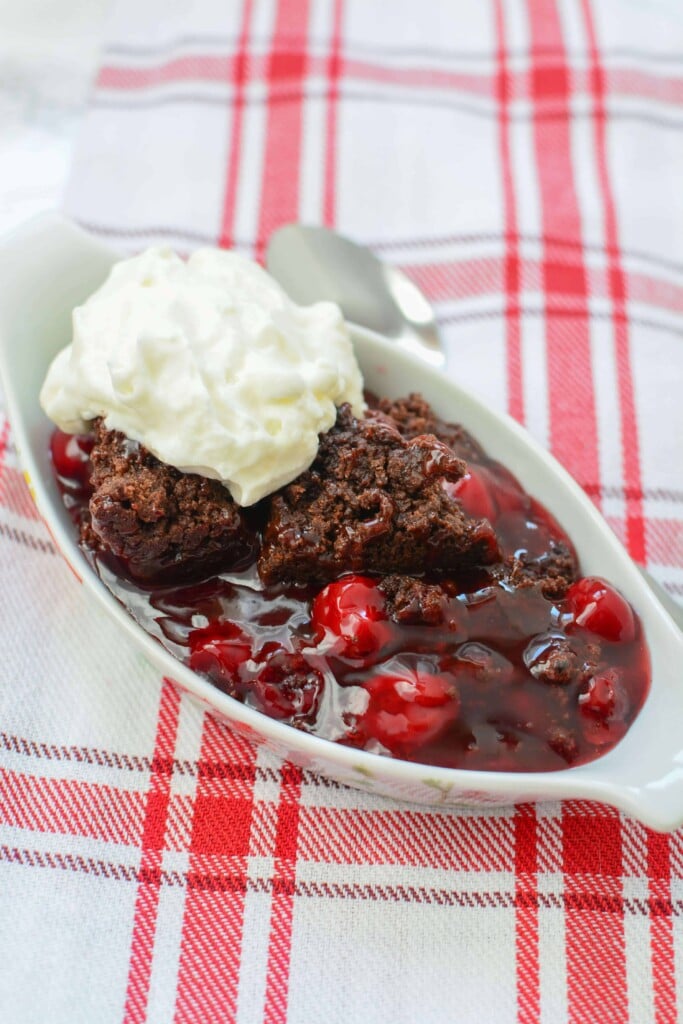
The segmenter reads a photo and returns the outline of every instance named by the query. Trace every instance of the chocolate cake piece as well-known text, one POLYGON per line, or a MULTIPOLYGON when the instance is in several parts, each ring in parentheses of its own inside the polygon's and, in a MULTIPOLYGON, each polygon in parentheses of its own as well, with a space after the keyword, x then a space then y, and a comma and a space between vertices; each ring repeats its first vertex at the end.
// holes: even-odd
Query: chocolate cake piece
POLYGON ((346 571, 364 571, 414 573, 454 570, 466 564, 494 562, 499 556, 497 541, 488 521, 467 519, 457 503, 452 501, 441 486, 444 479, 456 481, 466 472, 466 465, 444 444, 428 434, 407 441, 388 417, 374 412, 357 421, 347 404, 340 408, 335 426, 320 438, 319 452, 311 468, 273 496, 258 566, 261 577, 265 582, 326 582, 346 571))
POLYGON ((442 583, 430 582, 419 578, 398 574, 392 574, 383 578, 378 585, 386 599, 387 611, 391 619, 400 624, 413 625, 442 625, 452 607, 454 595, 451 591, 457 592, 457 587, 447 581, 442 583))
POLYGON ((521 552, 516 556, 509 558, 495 570, 497 577, 517 588, 540 583, 543 595, 551 601, 561 600, 570 586, 580 576, 578 563, 575 553, 564 540, 552 540, 548 552, 539 558, 535 558, 525 552, 521 552))
POLYGON ((93 547, 93 542, 122 559, 130 575, 137 579, 161 581, 165 578, 195 580, 211 573, 242 567, 255 557, 256 541, 240 510, 222 483, 198 475, 183 473, 161 462, 142 446, 118 432, 107 429, 102 419, 94 421, 95 442, 91 454, 93 491, 89 504, 89 513, 81 527, 81 541, 93 547))
POLYGON ((447 422, 439 418, 427 401, 419 393, 412 393, 405 397, 394 400, 383 398, 378 400, 377 406, 381 412, 391 417, 396 423, 401 434, 410 439, 423 434, 432 434, 453 449, 458 456, 467 461, 471 460, 480 461, 486 458, 484 451, 477 441, 460 424, 447 422))
MULTIPOLYGON (((474 438, 459 424, 447 422, 438 417, 427 401, 420 394, 412 393, 406 397, 393 400, 382 398, 377 401, 378 409, 397 423, 398 429, 404 437, 411 438, 423 433, 430 433, 451 447, 460 458, 470 461, 488 463, 488 458, 484 450, 474 438)), ((579 574, 578 563, 574 552, 564 540, 559 538, 552 542, 550 549, 542 558, 535 559, 525 554, 501 565, 500 574, 517 586, 541 582, 544 595, 550 599, 560 599, 579 574)), ((499 465, 498 472, 505 472, 499 465)))

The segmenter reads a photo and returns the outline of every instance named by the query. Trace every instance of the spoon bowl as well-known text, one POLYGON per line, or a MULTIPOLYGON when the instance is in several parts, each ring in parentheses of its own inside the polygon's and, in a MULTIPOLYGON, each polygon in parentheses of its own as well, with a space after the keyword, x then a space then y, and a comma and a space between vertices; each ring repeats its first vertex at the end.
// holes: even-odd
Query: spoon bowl
MULTIPOLYGON (((69 341, 71 310, 100 284, 118 255, 60 217, 50 215, 35 219, 0 246, 0 368, 15 438, 39 509, 56 543, 84 586, 84 600, 100 602, 116 628, 166 676, 241 735, 314 772, 366 791, 417 803, 447 807, 460 804, 505 805, 528 800, 594 799, 623 809, 657 830, 671 830, 683 824, 683 637, 647 587, 634 564, 584 493, 559 464, 510 418, 496 414, 451 381, 387 339, 361 328, 351 329, 355 348, 367 385, 376 392, 395 397, 419 389, 442 417, 457 419, 479 439, 492 456, 506 463, 528 492, 538 498, 560 522, 574 541, 584 572, 609 578, 633 605, 641 620, 652 658, 652 685, 643 709, 621 742, 605 756, 576 768, 537 773, 489 772, 442 768, 398 760, 346 747, 294 729, 230 698, 180 662, 142 630, 91 569, 76 542, 75 531, 60 496, 48 453, 52 426, 39 406, 38 394, 50 360, 69 341)), ((17 680, 17 701, 22 700, 17 680)))
POLYGON ((295 302, 305 305, 322 300, 332 301, 338 304, 349 322, 361 325, 386 337, 438 368, 446 364, 432 307, 417 286, 398 269, 379 260, 367 247, 359 245, 329 229, 291 223, 275 231, 270 239, 266 256, 268 270, 295 302))

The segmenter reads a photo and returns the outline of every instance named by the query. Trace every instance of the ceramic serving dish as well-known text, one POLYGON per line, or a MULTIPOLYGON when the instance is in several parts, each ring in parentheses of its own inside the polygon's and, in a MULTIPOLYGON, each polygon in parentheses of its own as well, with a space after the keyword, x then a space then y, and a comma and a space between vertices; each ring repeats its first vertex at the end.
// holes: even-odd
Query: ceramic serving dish
POLYGON ((652 685, 646 704, 624 739, 610 753, 591 763, 570 769, 539 773, 478 772, 433 767, 386 758, 336 744, 289 727, 233 700, 176 660, 139 627, 88 566, 75 541, 74 530, 60 498, 49 460, 50 423, 41 410, 37 397, 51 357, 70 340, 70 311, 101 283, 117 255, 61 217, 50 214, 31 221, 0 245, 0 366, 14 432, 37 506, 61 551, 92 598, 105 606, 115 624, 159 669, 233 729, 307 769, 371 792, 424 804, 508 804, 525 800, 592 799, 616 806, 657 830, 671 830, 683 823, 683 636, 642 580, 634 564, 586 496, 563 469, 512 420, 496 414, 444 376, 375 334, 354 327, 354 342, 367 385, 378 393, 394 397, 419 389, 443 417, 458 420, 519 478, 525 489, 546 505, 573 539, 585 574, 605 576, 622 591, 642 619, 652 658, 652 685))

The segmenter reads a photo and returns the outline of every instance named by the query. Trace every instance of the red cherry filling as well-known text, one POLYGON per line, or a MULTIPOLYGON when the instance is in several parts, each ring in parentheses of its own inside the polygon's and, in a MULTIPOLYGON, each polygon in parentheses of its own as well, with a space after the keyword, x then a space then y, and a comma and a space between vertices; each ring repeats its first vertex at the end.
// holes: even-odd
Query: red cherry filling
POLYGON ((635 637, 635 622, 633 613, 628 603, 610 584, 596 577, 585 577, 574 583, 567 592, 566 599, 576 624, 610 641, 626 643, 631 642, 635 637))
POLYGON ((494 499, 497 510, 501 513, 517 511, 529 511, 535 501, 526 493, 512 473, 499 463, 495 462, 488 467, 482 467, 482 472, 484 473, 494 499))
POLYGON ((579 695, 578 702, 583 712, 605 720, 613 716, 617 707, 617 700, 620 687, 618 673, 613 669, 607 669, 589 679, 587 690, 579 695))
POLYGON ((57 474, 67 482, 80 489, 85 490, 89 487, 90 473, 90 465, 89 458, 93 445, 93 439, 87 435, 70 435, 58 429, 53 431, 50 442, 51 455, 57 474))
POLYGON ((357 722, 357 733, 367 747, 369 741, 376 741, 395 755, 406 756, 442 733, 457 716, 460 705, 458 692, 453 677, 448 674, 434 674, 429 667, 412 667, 395 658, 385 666, 389 671, 376 675, 365 682, 364 687, 369 696, 368 706, 357 722))
POLYGON ((362 661, 365 665, 372 662, 391 638, 391 628, 388 622, 384 597, 372 579, 357 575, 345 577, 326 586, 313 600, 311 617, 318 642, 328 635, 333 639, 333 645, 330 652, 340 657, 362 661))
POLYGON ((323 690, 324 681, 321 673, 311 665, 301 653, 286 651, 278 645, 268 644, 256 659, 262 666, 250 685, 250 692, 257 707, 271 717, 278 719, 298 720, 315 716, 323 690))
POLYGON ((578 701, 583 717, 582 727, 585 738, 595 746, 612 745, 626 729, 626 716, 628 709, 628 698, 624 690, 619 673, 614 668, 607 668, 593 676, 588 682, 586 690, 579 695, 578 701))
POLYGON ((514 677, 514 669, 511 663, 500 653, 482 644, 474 642, 469 642, 462 645, 458 650, 456 658, 452 661, 454 668, 459 670, 467 680, 476 683, 481 681, 492 682, 499 686, 504 686, 510 683, 514 677))
POLYGON ((449 496, 459 501, 464 511, 473 518, 484 518, 494 522, 496 515, 496 507, 484 477, 485 469, 469 466, 467 472, 461 479, 454 483, 444 481, 443 486, 449 496))
POLYGON ((252 654, 250 641, 246 634, 235 624, 229 621, 214 623, 204 628, 194 630, 189 634, 188 641, 190 649, 189 665, 194 670, 206 674, 222 689, 233 693, 238 682, 240 666, 250 658, 252 654))
MULTIPOLYGON (((110 564, 91 551, 96 567, 107 567, 106 582, 150 632, 168 646, 223 691, 274 718, 320 736, 423 763, 484 770, 549 770, 592 760, 621 739, 644 701, 649 681, 649 658, 635 614, 612 586, 596 578, 577 580, 561 599, 562 587, 547 590, 532 578, 549 566, 560 575, 574 576, 572 544, 549 513, 523 490, 509 472, 491 460, 476 462, 458 485, 444 484, 446 490, 477 522, 470 524, 480 544, 488 539, 496 557, 520 562, 514 579, 479 566, 444 579, 435 573, 420 580, 397 577, 391 582, 358 574, 344 576, 315 593, 314 587, 253 587, 253 566, 240 578, 216 578, 187 587, 180 578, 159 590, 112 584, 110 564), (209 626, 192 628, 198 617, 209 626)), ((89 437, 71 437, 56 431, 52 441, 52 457, 66 506, 78 521, 89 500, 89 437)))

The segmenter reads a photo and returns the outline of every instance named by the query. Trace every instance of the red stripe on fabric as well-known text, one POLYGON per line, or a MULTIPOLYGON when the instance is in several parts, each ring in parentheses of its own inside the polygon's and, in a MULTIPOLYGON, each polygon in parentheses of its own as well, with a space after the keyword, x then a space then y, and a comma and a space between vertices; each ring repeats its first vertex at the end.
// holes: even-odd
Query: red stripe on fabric
POLYGON ((232 781, 219 779, 209 771, 201 770, 201 763, 233 759, 255 768, 256 748, 206 715, 204 719, 199 777, 195 794, 187 888, 183 918, 174 1021, 178 1024, 195 1024, 199 1021, 233 1021, 236 1017, 244 912, 253 811, 253 786, 247 777, 239 787, 232 781), (217 888, 210 882, 228 876, 232 881, 230 887, 217 888))
POLYGON ((0 434, 0 482, 2 477, 5 466, 9 436, 10 427, 9 420, 5 419, 0 434))
MULTIPOLYGON (((498 255, 415 263, 401 263, 401 269, 413 279, 432 301, 450 301, 480 295, 497 295, 506 288, 506 312, 517 318, 524 303, 520 293, 538 291, 545 284, 547 304, 554 309, 564 308, 585 311, 585 292, 596 298, 611 297, 609 274, 603 267, 586 267, 565 252, 557 255, 552 245, 546 245, 544 258, 540 261, 513 253, 514 267, 510 269, 510 248, 504 256, 498 255)), ((623 272, 630 299, 677 313, 683 312, 683 287, 636 272, 623 272)), ((625 309, 620 316, 626 317, 625 309)))
POLYGON ((658 519, 647 519, 646 526, 646 543, 649 561, 657 564, 683 567, 683 522, 679 519, 658 519))
POLYGON ((598 994, 601 1018, 613 1024, 626 1024, 629 1018, 624 925, 623 880, 624 869, 620 818, 617 812, 602 807, 594 814, 588 814, 581 806, 566 802, 562 811, 562 843, 564 886, 566 906, 565 929, 568 1014, 571 1024, 583 1024, 594 1019, 598 994), (603 912, 597 913, 581 905, 581 899, 588 890, 602 897, 606 904, 603 912))
POLYGON ((234 93, 230 109, 231 119, 231 129, 229 143, 229 153, 219 237, 218 247, 229 248, 234 245, 234 226, 241 152, 244 111, 245 87, 250 71, 250 57, 248 51, 248 40, 252 9, 252 0, 243 0, 242 18, 237 46, 237 50, 229 76, 234 88, 234 93))
MULTIPOLYGON (((499 295, 505 289, 508 324, 514 321, 519 325, 519 297, 516 290, 520 280, 517 276, 523 268, 510 247, 515 245, 512 236, 508 235, 506 239, 506 255, 434 262, 424 262, 416 264, 401 264, 401 268, 425 293, 431 301, 451 301, 481 295, 499 295), (513 259, 515 264, 512 268, 508 265, 513 259), (510 302, 513 295, 517 301, 510 302)), ((539 264, 535 263, 535 273, 539 275, 539 264)))
POLYGON ((328 86, 324 168, 323 224, 334 227, 336 219, 336 188, 337 178, 336 171, 337 155, 336 150, 339 95, 339 81, 341 74, 341 43, 343 8, 343 0, 334 0, 333 23, 329 60, 327 72, 328 86))
MULTIPOLYGON (((196 53, 145 66, 136 65, 104 65, 100 70, 96 84, 99 89, 126 91, 143 90, 181 82, 227 83, 233 86, 239 56, 196 53)), ((343 73, 346 78, 361 82, 457 92, 486 99, 496 99, 500 72, 454 72, 434 68, 393 66, 347 56, 343 62, 343 73)), ((605 83, 608 94, 617 98, 632 97, 642 100, 678 106, 683 102, 683 79, 673 75, 654 74, 635 67, 605 69, 605 83)), ((508 69, 509 99, 527 101, 532 93, 532 81, 528 70, 508 69)), ((576 95, 591 94, 591 75, 585 69, 574 66, 573 71, 573 90, 576 95)), ((260 54, 252 57, 252 78, 262 81, 267 72, 267 62, 260 54)), ((311 53, 309 60, 311 74, 325 77, 327 60, 311 53)), ((552 69, 557 66, 556 56, 537 54, 535 58, 536 67, 552 69)), ((542 100, 543 113, 551 113, 557 93, 551 88, 542 100)), ((298 53, 300 45, 291 42, 280 48, 280 53, 298 53)))
POLYGON ((413 88, 432 88, 473 94, 486 98, 495 97, 496 81, 491 74, 449 72, 434 68, 416 68, 387 66, 347 57, 344 61, 344 73, 345 77, 367 82, 398 85, 413 88))
MULTIPOLYGON (((134 66, 104 66, 100 71, 97 82, 98 88, 111 90, 130 91, 142 90, 181 82, 226 83, 233 86, 239 57, 195 54, 191 56, 174 58, 163 63, 146 67, 134 66)), ((343 60, 343 76, 361 82, 448 90, 474 94, 484 97, 494 97, 494 83, 491 74, 468 74, 424 68, 390 67, 348 57, 343 60)), ((276 76, 283 81, 291 82, 288 70, 295 67, 301 54, 305 49, 305 37, 300 44, 285 43, 281 35, 276 52, 283 60, 281 68, 286 73, 276 76)), ((310 53, 307 58, 307 67, 314 76, 329 77, 330 60, 310 53)), ((259 82, 268 77, 269 67, 267 59, 256 54, 252 59, 252 77, 259 82)), ((515 84, 515 96, 521 98, 528 95, 527 73, 517 73, 510 78, 515 84)))
MULTIPOLYGON (((549 385, 550 441, 554 453, 577 480, 599 480, 597 429, 588 318, 586 267, 582 262, 571 271, 569 288, 580 304, 579 315, 571 319, 556 317, 546 307, 546 342, 549 385), (577 443, 577 409, 581 419, 581 443, 577 443)), ((562 115, 552 122, 534 117, 534 133, 540 192, 542 224, 545 246, 551 237, 570 238, 579 243, 583 237, 571 156, 569 67, 558 60, 553 67, 532 67, 533 99, 535 107, 549 89, 563 98, 562 115)), ((561 54, 564 44, 555 0, 530 0, 528 5, 531 48, 554 46, 561 54)), ((545 294, 562 286, 561 275, 544 251, 543 286, 545 294)))
POLYGON ((671 876, 670 837, 647 830, 647 868, 651 911, 650 918, 650 952, 653 978, 655 1019, 658 1024, 668 1024, 676 1019, 677 1005, 675 962, 675 948, 673 924, 673 910, 671 902, 671 876))
POLYGON ((96 83, 97 88, 117 90, 139 90, 182 81, 234 82, 237 67, 240 62, 239 56, 222 56, 202 54, 195 54, 172 59, 161 64, 145 67, 136 66, 104 65, 99 71, 96 83))
MULTIPOLYGON (((647 519, 645 523, 645 536, 649 564, 676 567, 683 567, 683 521, 674 519, 647 519)), ((610 526, 625 545, 627 537, 627 521, 625 517, 612 516, 608 515, 606 519, 610 526)))
POLYGON ((40 516, 31 496, 26 480, 21 472, 5 464, 4 467, 0 467, 0 505, 4 506, 11 512, 24 518, 35 521, 39 520, 40 516))
POLYGON ((135 903, 124 1014, 124 1024, 142 1024, 147 1018, 147 1009, 161 880, 162 862, 170 797, 171 782, 180 708, 179 692, 165 679, 161 692, 150 784, 146 802, 142 839, 140 874, 135 903))
MULTIPOLYGON (((570 320, 552 315, 547 306, 547 294, 562 290, 564 270, 558 272, 548 250, 550 238, 568 238, 582 243, 582 227, 572 162, 570 120, 570 70, 566 60, 558 60, 554 67, 532 67, 534 113, 548 91, 564 106, 553 121, 533 116, 544 241, 543 289, 546 300, 546 341, 549 382, 551 447, 576 479, 600 480, 587 296, 588 284, 584 262, 573 268, 567 291, 580 303, 577 315, 570 320), (580 443, 577 443, 577 409, 581 418, 580 443)), ((595 993, 599 990, 605 1017, 615 1024, 628 1018, 623 907, 599 916, 568 907, 565 920, 567 995, 570 1021, 582 1022, 590 1019, 595 1006, 595 993)), ((620 822, 617 814, 593 816, 572 813, 571 806, 564 805, 562 818, 564 886, 568 896, 585 892, 586 876, 595 876, 601 892, 613 898, 622 899, 622 864, 620 822)), ((556 0, 530 0, 527 6, 532 49, 551 45, 562 55, 564 43, 556 0)))
MULTIPOLYGON (((148 797, 145 792, 71 779, 32 776, 0 768, 0 823, 32 831, 75 836, 132 846, 142 846, 148 797)), ((0 745, 14 752, 81 764, 108 765, 106 760, 95 760, 86 748, 62 748, 50 748, 44 744, 39 745, 14 737, 0 736, 0 745)), ((176 793, 168 798, 166 849, 184 850, 189 840, 192 809, 190 798, 176 793)), ((114 754, 108 767, 132 769, 130 759, 114 754)), ((135 771, 155 770, 156 761, 152 760, 149 767, 136 767, 135 771)), ((227 780, 225 786, 230 789, 234 784, 227 780)))
POLYGON ((424 811, 354 810, 304 806, 301 810, 299 833, 299 857, 319 863, 348 864, 385 864, 472 871, 514 871, 514 835, 512 823, 507 817, 437 816, 424 811))
POLYGON ((10 430, 9 420, 5 420, 0 435, 0 506, 4 505, 10 511, 27 519, 36 521, 41 518, 35 505, 23 473, 7 464, 10 430))
MULTIPOLYGON (((590 0, 580 0, 588 37, 594 109, 594 125, 598 175, 604 213, 605 242, 609 252, 608 263, 609 288, 613 305, 621 431, 622 468, 626 487, 641 488, 640 448, 630 350, 630 343, 626 304, 627 293, 625 276, 619 249, 619 235, 615 201, 607 163, 607 120, 605 108, 605 76, 599 55, 595 26, 590 0)), ((647 562, 642 502, 636 499, 627 499, 627 547, 633 558, 640 562, 647 562)))
POLYGON ((683 288, 667 280, 660 280, 647 275, 622 270, 624 275, 626 291, 632 301, 638 302, 664 308, 679 313, 683 310, 683 288))
POLYGON ((268 109, 257 250, 257 259, 263 258, 265 244, 274 230, 285 223, 298 220, 300 177, 299 168, 302 134, 303 83, 306 74, 307 54, 303 43, 300 49, 287 50, 287 40, 292 34, 305 40, 309 18, 309 0, 279 0, 271 52, 268 63, 268 109), (277 82, 283 78, 287 80, 288 88, 297 97, 295 102, 280 104, 273 102, 277 82))
POLYGON ((683 829, 680 829, 670 835, 669 840, 669 857, 671 878, 677 881, 683 880, 683 829))
POLYGON ((302 774, 300 769, 285 763, 282 767, 282 778, 274 852, 275 859, 270 924, 264 1017, 264 1024, 286 1024, 287 1016, 293 914, 295 897, 296 867, 302 774))
POLYGON ((505 253, 503 273, 505 298, 505 310, 508 412, 520 422, 524 422, 524 405, 521 357, 521 326, 519 310, 520 272, 517 207, 511 152, 511 125, 509 115, 511 86, 505 38, 505 26, 502 0, 496 0, 495 17, 497 44, 497 59, 499 70, 497 91, 500 111, 499 138, 503 192, 505 253))
POLYGON ((516 808, 514 820, 515 844, 515 935, 517 990, 517 1020, 522 1024, 535 1024, 540 1018, 539 934, 538 929, 538 835, 536 811, 534 805, 522 805, 516 808))
POLYGON ((144 793, 119 789, 109 786, 57 778, 34 777, 0 768, 0 823, 33 831, 80 836, 128 845, 137 845, 142 835, 146 798, 144 793))
POLYGON ((683 102, 683 79, 670 75, 654 74, 635 68, 616 68, 605 70, 605 79, 607 91, 610 95, 629 95, 644 99, 674 104, 679 107, 683 102))

